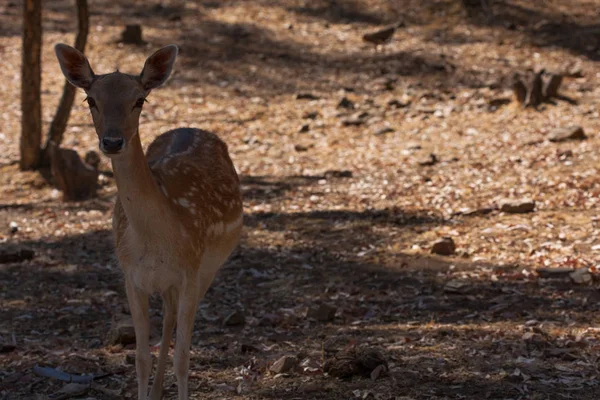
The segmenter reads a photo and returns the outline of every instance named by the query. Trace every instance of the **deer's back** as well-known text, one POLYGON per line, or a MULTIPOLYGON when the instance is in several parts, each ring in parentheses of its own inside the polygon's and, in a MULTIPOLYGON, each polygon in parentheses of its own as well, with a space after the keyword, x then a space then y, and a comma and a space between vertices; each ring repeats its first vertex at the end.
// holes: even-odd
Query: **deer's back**
POLYGON ((207 229, 220 222, 227 223, 234 220, 241 214, 242 208, 239 179, 229 155, 226 144, 214 134, 203 130, 190 128, 179 128, 160 135, 149 147, 147 151, 148 163, 162 191, 177 210, 189 216, 196 228, 207 229))

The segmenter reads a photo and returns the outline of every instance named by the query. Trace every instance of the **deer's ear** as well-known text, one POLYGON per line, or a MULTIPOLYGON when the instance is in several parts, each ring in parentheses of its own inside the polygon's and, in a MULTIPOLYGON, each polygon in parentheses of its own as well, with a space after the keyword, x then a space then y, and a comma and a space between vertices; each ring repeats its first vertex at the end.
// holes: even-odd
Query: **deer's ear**
POLYGON ((65 44, 57 44, 55 47, 55 52, 59 62, 62 71, 67 80, 72 84, 77 87, 87 90, 91 87, 94 78, 94 74, 86 57, 80 52, 74 48, 65 44))
POLYGON ((169 45, 157 51, 148 58, 140 75, 141 82, 143 86, 144 90, 151 90, 163 84, 168 78, 171 73, 174 63, 178 53, 178 47, 175 45, 169 45))

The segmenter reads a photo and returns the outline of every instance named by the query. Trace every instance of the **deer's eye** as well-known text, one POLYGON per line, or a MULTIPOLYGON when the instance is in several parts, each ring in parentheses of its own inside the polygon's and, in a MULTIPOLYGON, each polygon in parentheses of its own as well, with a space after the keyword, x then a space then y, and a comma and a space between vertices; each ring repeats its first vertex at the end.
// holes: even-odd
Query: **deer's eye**
POLYGON ((144 102, 147 100, 144 98, 140 98, 136 101, 135 106, 137 108, 142 108, 144 104, 144 102))
POLYGON ((85 100, 88 104, 90 108, 92 108, 96 106, 96 103, 94 99, 90 97, 87 97, 85 100))

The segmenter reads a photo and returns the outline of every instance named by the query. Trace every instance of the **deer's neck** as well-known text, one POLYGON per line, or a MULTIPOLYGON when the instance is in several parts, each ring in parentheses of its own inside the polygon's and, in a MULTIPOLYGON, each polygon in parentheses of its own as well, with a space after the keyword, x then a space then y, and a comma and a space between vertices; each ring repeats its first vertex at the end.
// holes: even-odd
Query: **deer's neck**
POLYGON ((147 163, 138 133, 129 143, 130 147, 126 156, 112 159, 112 165, 118 190, 118 196, 129 222, 137 233, 156 232, 154 225, 160 218, 156 218, 164 207, 164 199, 147 163))

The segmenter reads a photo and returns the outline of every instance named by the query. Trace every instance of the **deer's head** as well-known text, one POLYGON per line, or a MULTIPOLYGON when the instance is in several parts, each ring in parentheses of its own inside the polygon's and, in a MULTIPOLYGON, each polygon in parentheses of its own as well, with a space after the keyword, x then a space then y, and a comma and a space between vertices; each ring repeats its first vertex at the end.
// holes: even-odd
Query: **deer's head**
POLYGON ((137 135, 138 131, 140 113, 150 91, 164 83, 169 77, 178 52, 177 46, 173 45, 166 46, 153 54, 147 59, 140 75, 131 75, 118 72, 101 75, 95 75, 86 57, 79 51, 65 44, 56 44, 55 50, 61 69, 67 80, 75 86, 83 89, 87 95, 87 100, 99 140, 99 148, 105 155, 112 156, 126 152, 130 140, 137 135))

